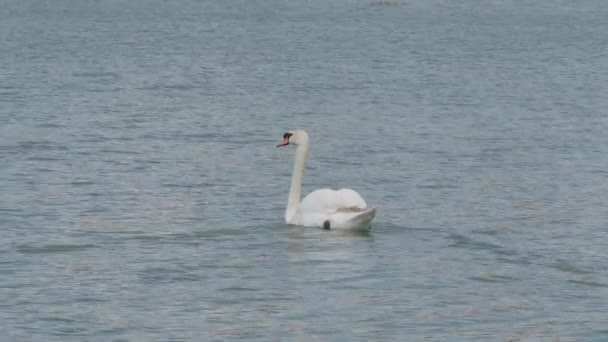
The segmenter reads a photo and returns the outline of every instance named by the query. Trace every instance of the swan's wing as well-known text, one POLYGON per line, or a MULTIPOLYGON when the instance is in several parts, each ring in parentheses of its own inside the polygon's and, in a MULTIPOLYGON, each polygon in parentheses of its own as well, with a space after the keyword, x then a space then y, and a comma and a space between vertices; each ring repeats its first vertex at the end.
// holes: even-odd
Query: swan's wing
POLYGON ((367 207, 366 203, 358 193, 350 189, 342 189, 338 190, 326 189, 320 189, 311 193, 304 198, 299 205, 298 210, 304 212, 334 212, 337 210, 343 210, 355 208, 363 209, 367 207))
POLYGON ((361 208, 367 208, 367 204, 365 201, 358 193, 351 189, 341 189, 337 191, 337 192, 341 198, 345 208, 354 208, 352 207, 361 208))
POLYGON ((368 208, 353 207, 350 207, 346 208, 340 208, 335 211, 337 213, 349 213, 353 214, 363 212, 368 210, 368 208))
POLYGON ((323 227, 326 221, 330 221, 330 228, 353 229, 358 228, 369 229, 370 223, 374 217, 376 212, 376 208, 368 208, 366 203, 360 195, 351 189, 342 189, 337 191, 329 189, 321 189, 313 192, 306 196, 299 204, 295 220, 295 224, 307 226, 316 226, 323 227))

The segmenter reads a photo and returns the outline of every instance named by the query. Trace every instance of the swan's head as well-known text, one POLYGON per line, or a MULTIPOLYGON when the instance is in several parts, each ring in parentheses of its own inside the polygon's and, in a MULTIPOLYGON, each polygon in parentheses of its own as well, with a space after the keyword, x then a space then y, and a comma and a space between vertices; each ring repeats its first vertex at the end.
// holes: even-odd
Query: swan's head
POLYGON ((283 134, 283 138, 280 144, 276 146, 279 147, 286 146, 291 144, 298 145, 308 144, 309 140, 309 137, 307 133, 303 130, 290 130, 283 134))

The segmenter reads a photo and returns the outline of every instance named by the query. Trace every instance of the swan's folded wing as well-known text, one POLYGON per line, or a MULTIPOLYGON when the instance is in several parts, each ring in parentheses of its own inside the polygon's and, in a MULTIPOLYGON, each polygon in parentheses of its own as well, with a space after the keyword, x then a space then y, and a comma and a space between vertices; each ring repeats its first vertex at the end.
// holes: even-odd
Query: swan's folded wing
POLYGON ((311 193, 304 198, 299 205, 299 209, 305 211, 332 211, 345 209, 348 210, 354 208, 362 209, 367 207, 366 203, 360 195, 351 189, 342 189, 337 191, 330 189, 320 189, 311 193))
POLYGON ((365 201, 358 193, 351 189, 341 189, 335 192, 341 197, 342 206, 345 208, 354 208, 352 207, 361 208, 367 208, 367 204, 365 201))
POLYGON ((368 210, 370 208, 362 208, 354 206, 353 207, 341 208, 337 209, 336 212, 339 213, 355 213, 364 212, 368 210))

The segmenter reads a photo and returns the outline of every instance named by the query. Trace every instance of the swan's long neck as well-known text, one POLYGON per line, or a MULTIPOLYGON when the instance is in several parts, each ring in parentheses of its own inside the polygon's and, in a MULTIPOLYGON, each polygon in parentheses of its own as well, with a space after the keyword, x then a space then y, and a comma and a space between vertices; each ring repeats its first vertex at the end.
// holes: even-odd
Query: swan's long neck
POLYGON ((306 142, 299 144, 296 150, 295 160, 288 201, 285 213, 285 219, 288 224, 294 217, 301 199, 302 185, 302 180, 306 161, 308 152, 308 142, 306 142))

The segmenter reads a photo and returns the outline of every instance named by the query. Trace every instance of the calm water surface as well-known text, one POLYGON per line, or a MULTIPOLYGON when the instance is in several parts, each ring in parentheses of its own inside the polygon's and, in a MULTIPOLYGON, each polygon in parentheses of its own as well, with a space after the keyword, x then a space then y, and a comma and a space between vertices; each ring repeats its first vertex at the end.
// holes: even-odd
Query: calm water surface
POLYGON ((366 0, 252 1, 0 0, 0 330, 7 341, 188 341, 225 340, 280 341, 608 341, 608 49, 608 6, 601 0, 479 1, 400 1, 393 5, 376 5, 366 0), (282 224, 294 150, 274 148, 285 129, 305 128, 313 140, 304 185, 305 193, 320 187, 352 187, 380 209, 371 232, 364 236, 282 224))

